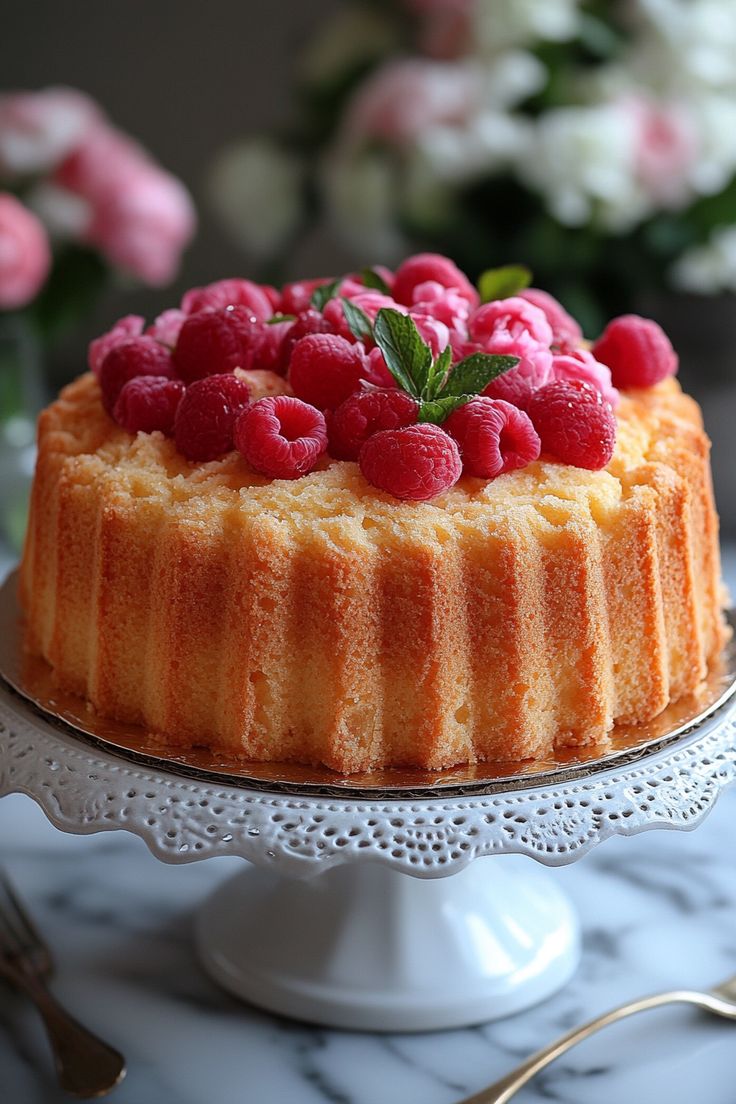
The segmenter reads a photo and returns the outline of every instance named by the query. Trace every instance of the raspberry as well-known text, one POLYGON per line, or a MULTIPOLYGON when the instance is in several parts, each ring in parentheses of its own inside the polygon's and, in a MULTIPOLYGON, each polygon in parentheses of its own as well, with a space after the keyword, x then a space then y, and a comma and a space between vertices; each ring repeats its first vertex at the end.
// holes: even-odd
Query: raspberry
POLYGON ((274 370, 283 375, 287 373, 292 353, 295 345, 303 337, 318 333, 330 333, 334 332, 331 325, 320 312, 312 308, 301 312, 292 324, 285 337, 281 346, 278 364, 274 370))
POLYGON ((543 311, 552 330, 552 344, 561 350, 566 351, 578 345, 583 339, 583 333, 578 323, 553 296, 541 289, 531 287, 518 292, 518 296, 543 311))
POLYGON ((193 288, 186 292, 182 299, 181 308, 186 314, 193 314, 205 309, 223 309, 230 306, 242 306, 257 321, 264 321, 270 318, 274 312, 267 290, 249 280, 238 278, 230 278, 221 280, 201 288, 193 288))
POLYGON ((410 307, 416 300, 416 294, 420 286, 431 282, 456 292, 464 298, 474 307, 478 306, 479 298, 478 293, 468 279, 450 259, 439 254, 423 253, 409 258, 400 265, 396 272, 392 292, 394 299, 410 307))
POLYGON ((401 499, 424 501, 431 499, 454 485, 461 475, 462 463, 456 442, 439 426, 432 424, 417 424, 403 428, 384 430, 373 435, 362 446, 359 457, 360 468, 364 476, 371 484, 401 499))
POLYGON ((264 324, 259 324, 257 331, 253 336, 253 342, 250 352, 249 362, 242 367, 249 369, 269 370, 280 374, 282 359, 282 348, 293 327, 294 323, 289 321, 281 321, 264 324))
POLYGON ((146 333, 161 343, 173 349, 176 345, 181 328, 187 317, 181 310, 175 308, 166 310, 157 316, 153 323, 146 328, 146 333))
POLYGON ((138 336, 124 341, 114 346, 107 354, 101 364, 99 375, 103 407, 111 415, 117 399, 124 385, 133 378, 141 375, 174 378, 176 374, 169 350, 149 336, 138 336))
POLYGON ((185 386, 182 381, 158 376, 144 376, 135 377, 127 382, 121 390, 114 407, 114 417, 116 422, 130 433, 160 431, 169 436, 173 435, 174 422, 178 406, 185 392, 185 386))
POLYGON ((357 460, 362 446, 366 440, 376 432, 404 427, 415 423, 418 415, 418 402, 406 392, 398 390, 370 390, 358 391, 348 397, 335 411, 329 427, 330 454, 337 459, 348 460, 357 460))
POLYGON ((311 298, 316 288, 331 281, 327 278, 318 278, 285 284, 282 290, 279 308, 282 313, 299 315, 309 310, 311 303, 311 298))
POLYGON ((538 458, 540 451, 540 440, 528 415, 506 401, 480 397, 472 400, 453 412, 444 423, 444 428, 458 442, 463 462, 463 469, 466 474, 486 479, 492 479, 499 475, 525 466, 538 458))
POLYGON ((196 381, 189 386, 178 407, 174 428, 175 443, 179 451, 189 460, 204 462, 216 459, 233 448, 233 432, 236 419, 248 405, 250 397, 248 385, 240 378, 230 373, 210 376, 196 381))
POLYGON ((181 328, 173 356, 179 374, 188 383, 206 376, 231 372, 237 367, 248 368, 249 350, 256 340, 257 324, 246 308, 241 306, 233 306, 220 309, 205 309, 189 316, 181 328))
POLYGON ((652 386, 677 372, 678 358, 666 334, 655 321, 631 314, 618 317, 611 321, 591 350, 594 358, 610 367, 613 385, 618 388, 643 388, 652 386))
POLYGON ((607 465, 613 454, 616 436, 616 422, 612 408, 595 387, 581 380, 559 380, 546 385, 533 394, 528 405, 528 413, 541 440, 542 449, 566 464, 591 470, 599 470, 607 465))
POLYGON ((99 376, 102 363, 111 349, 131 338, 142 334, 145 322, 143 316, 129 315, 118 320, 108 332, 90 342, 88 349, 88 366, 93 373, 99 376))
POLYGON ((366 376, 368 366, 362 345, 352 344, 344 338, 333 334, 315 334, 302 338, 294 347, 290 361, 288 378, 296 396, 321 410, 334 409, 351 394, 359 388, 360 380, 366 376))
POLYGON ((235 445, 255 470, 272 478, 295 479, 310 472, 327 447, 327 430, 324 416, 315 408, 297 398, 282 395, 260 399, 241 414, 235 426, 235 445))

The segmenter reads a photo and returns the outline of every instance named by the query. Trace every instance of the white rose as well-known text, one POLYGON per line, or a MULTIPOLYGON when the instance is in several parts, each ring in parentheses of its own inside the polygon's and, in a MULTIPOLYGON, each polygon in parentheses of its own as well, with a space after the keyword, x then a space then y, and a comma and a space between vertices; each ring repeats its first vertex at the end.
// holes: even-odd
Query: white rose
POLYGON ((297 226, 302 214, 302 170, 298 159, 265 138, 253 138, 229 147, 219 155, 210 172, 209 189, 212 201, 228 229, 245 249, 256 256, 268 257, 282 247, 297 226))

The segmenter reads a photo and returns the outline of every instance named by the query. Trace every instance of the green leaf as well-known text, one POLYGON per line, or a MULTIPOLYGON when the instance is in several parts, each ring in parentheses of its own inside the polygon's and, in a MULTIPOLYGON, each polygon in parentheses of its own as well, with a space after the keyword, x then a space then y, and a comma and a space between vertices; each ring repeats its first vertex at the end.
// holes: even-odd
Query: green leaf
POLYGON ((515 295, 529 286, 532 278, 532 272, 524 265, 508 265, 502 267, 485 270, 479 278, 478 284, 481 300, 484 303, 494 300, 503 299, 515 295))
POLYGON ((440 424, 455 410, 476 396, 470 394, 453 396, 445 396, 421 403, 418 415, 418 422, 440 424))
POLYGON ((452 348, 448 345, 432 364, 428 376, 427 384, 425 390, 426 398, 430 400, 436 398, 441 391, 446 380, 452 364, 452 348))
POLYGON ((342 282, 342 276, 325 284, 318 286, 312 294, 310 302, 317 310, 322 311, 329 300, 335 297, 338 288, 342 282))
POLYGON ((372 340, 374 335, 373 330, 373 325, 367 314, 359 307, 343 296, 342 301, 344 314, 348 325, 352 333, 358 341, 372 340))
POLYGON ((271 325, 283 322, 290 322, 296 320, 296 315, 292 314, 286 314, 276 313, 271 318, 266 320, 266 324, 271 325))
POLYGON ((481 393, 490 382, 519 363, 519 358, 510 356, 502 356, 480 353, 474 353, 454 366, 441 392, 441 397, 456 395, 473 395, 481 393))
POLYGON ((390 290, 385 281, 375 269, 370 267, 364 267, 361 272, 361 279, 365 287, 377 290, 384 294, 389 294, 390 290))
POLYGON ((414 322, 411 318, 394 309, 382 308, 378 313, 374 326, 374 338, 382 352, 388 368, 399 386, 416 398, 421 398, 425 389, 432 364, 432 355, 429 346, 423 342, 414 322))

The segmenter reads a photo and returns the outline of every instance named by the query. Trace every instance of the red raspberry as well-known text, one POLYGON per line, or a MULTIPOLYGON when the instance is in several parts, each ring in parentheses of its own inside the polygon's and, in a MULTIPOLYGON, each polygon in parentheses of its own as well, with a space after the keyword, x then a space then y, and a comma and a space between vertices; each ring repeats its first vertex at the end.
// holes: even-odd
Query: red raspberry
POLYGON ((233 432, 236 419, 248 405, 250 397, 248 385, 237 376, 230 374, 208 376, 189 385, 178 407, 174 428, 175 443, 179 451, 189 460, 204 462, 216 459, 233 448, 233 432))
POLYGON ((187 383, 211 375, 232 372, 236 367, 247 368, 251 349, 257 339, 258 329, 257 324, 247 309, 241 306, 233 306, 220 309, 205 309, 188 317, 180 331, 173 356, 179 374, 187 383))
POLYGON ((418 415, 418 402, 406 392, 397 389, 387 390, 376 390, 370 389, 353 393, 335 411, 329 426, 330 454, 337 459, 348 460, 357 460, 362 446, 366 440, 376 432, 404 427, 415 423, 418 415))
POLYGON ((257 332, 253 336, 253 341, 247 362, 243 367, 249 369, 267 370, 281 374, 282 350, 292 328, 295 323, 288 321, 267 323, 259 323, 257 332))
POLYGON ((352 344, 344 338, 333 334, 315 334, 302 338, 294 347, 290 361, 288 379, 297 397, 321 410, 334 409, 360 386, 360 380, 366 378, 368 366, 362 345, 352 344))
POLYGON ((466 474, 486 479, 492 479, 499 475, 525 466, 538 458, 540 451, 540 439, 528 415, 506 401, 480 397, 470 401, 452 413, 446 420, 443 427, 458 442, 463 462, 463 469, 466 474))
POLYGON ((99 378, 102 394, 102 403, 105 410, 112 415, 116 401, 124 385, 136 376, 161 376, 174 379, 176 374, 169 350, 150 336, 138 336, 117 344, 107 353, 100 368, 99 378))
POLYGON ((238 419, 235 428, 235 445, 249 463, 255 470, 272 478, 296 479, 312 470, 327 446, 327 431, 324 416, 317 409, 294 397, 281 395, 261 399, 248 408, 238 419))
POLYGON ((613 385, 618 388, 643 388, 652 386, 677 372, 678 358, 666 334, 655 321, 631 314, 619 316, 610 322, 592 349, 593 356, 611 369, 613 385))
POLYGON ((205 309, 223 309, 229 306, 241 306, 257 321, 264 321, 270 318, 274 312, 269 296, 268 290, 248 280, 239 278, 230 278, 221 280, 201 288, 193 288, 186 292, 182 300, 181 309, 187 314, 193 314, 205 309))
POLYGON ((528 413, 541 440, 542 450, 551 454, 563 463, 591 470, 603 469, 609 462, 613 454, 616 437, 616 422, 612 408, 595 387, 581 380, 561 380, 545 385, 533 394, 528 405, 528 413))
POLYGON ((438 426, 433 424, 416 424, 405 428, 384 430, 371 436, 363 445, 359 457, 361 472, 371 484, 401 499, 426 501, 449 489, 456 483, 462 473, 462 463, 456 442, 438 426))
POLYGON ((300 313, 286 334, 281 346, 278 364, 274 370, 283 375, 287 373, 292 353, 296 343, 304 337, 313 334, 334 332, 331 325, 320 312, 312 308, 300 313))
POLYGON ((124 385, 115 404, 114 411, 115 421, 130 433, 160 431, 169 436, 173 435, 174 422, 178 406, 185 392, 185 386, 182 381, 158 376, 144 376, 136 376, 124 385))
POLYGON ((299 315, 309 310, 312 296, 317 287, 330 282, 329 278, 319 278, 289 283, 282 288, 281 298, 279 308, 282 313, 299 315))
POLYGON ((477 307, 479 300, 478 293, 465 275, 450 259, 439 254, 423 253, 408 258, 397 268, 391 294, 397 302, 410 306, 415 302, 415 289, 428 282, 432 282, 454 291, 469 302, 472 307, 477 307))

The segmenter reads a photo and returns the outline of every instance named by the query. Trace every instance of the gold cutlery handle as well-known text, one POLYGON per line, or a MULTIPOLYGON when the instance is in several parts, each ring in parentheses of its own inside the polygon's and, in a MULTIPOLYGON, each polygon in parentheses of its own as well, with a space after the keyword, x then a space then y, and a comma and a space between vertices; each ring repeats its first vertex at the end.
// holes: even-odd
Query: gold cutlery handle
POLYGON ((73 1018, 56 1000, 40 980, 21 971, 13 971, 13 979, 33 1001, 43 1020, 52 1049, 60 1085, 67 1092, 75 1097, 87 1099, 104 1095, 114 1088, 125 1076, 125 1061, 121 1054, 104 1042, 73 1018))
POLYGON ((480 1092, 463 1100, 460 1104, 504 1104, 530 1080, 545 1067, 576 1045, 605 1027, 637 1013, 674 1003, 689 1003, 715 1011, 714 1005, 718 1003, 707 994, 686 990, 657 994, 632 1001, 608 1012, 580 1026, 533 1055, 508 1075, 480 1092))

